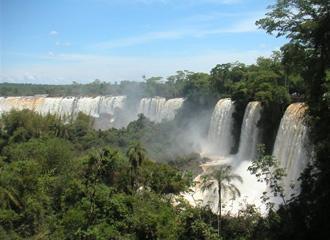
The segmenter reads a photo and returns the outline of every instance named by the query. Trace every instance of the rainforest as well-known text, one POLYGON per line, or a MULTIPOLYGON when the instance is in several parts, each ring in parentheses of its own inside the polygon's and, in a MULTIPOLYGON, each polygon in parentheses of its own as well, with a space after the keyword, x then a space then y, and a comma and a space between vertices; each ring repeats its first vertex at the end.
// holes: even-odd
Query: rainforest
POLYGON ((255 24, 273 37, 285 37, 288 41, 268 57, 260 56, 253 65, 237 61, 217 64, 206 73, 181 70, 170 76, 143 77, 140 81, 130 80, 112 82, 96 79, 90 83, 54 84, 0 82, 0 239, 83 239, 87 240, 128 239, 264 240, 329 239, 330 194, 330 2, 318 0, 277 0, 255 24))

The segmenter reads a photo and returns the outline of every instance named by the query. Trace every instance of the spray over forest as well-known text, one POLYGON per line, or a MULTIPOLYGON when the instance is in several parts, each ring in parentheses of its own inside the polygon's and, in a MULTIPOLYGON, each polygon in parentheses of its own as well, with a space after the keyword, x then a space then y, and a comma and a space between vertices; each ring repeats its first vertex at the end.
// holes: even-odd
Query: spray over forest
POLYGON ((0 83, 0 239, 233 239, 326 239, 328 235, 330 167, 330 83, 330 53, 329 4, 325 1, 278 1, 257 24, 268 32, 287 37, 290 41, 268 58, 260 57, 255 64, 247 65, 239 62, 216 65, 209 73, 182 71, 167 77, 143 77, 142 81, 122 81, 118 83, 96 80, 88 84, 73 83, 69 85, 47 85, 0 83))

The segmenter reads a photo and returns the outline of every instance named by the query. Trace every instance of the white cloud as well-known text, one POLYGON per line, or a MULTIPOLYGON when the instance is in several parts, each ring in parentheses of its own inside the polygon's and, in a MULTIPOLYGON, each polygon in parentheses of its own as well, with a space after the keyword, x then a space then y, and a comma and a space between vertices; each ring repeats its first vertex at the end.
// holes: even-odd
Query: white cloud
POLYGON ((177 39, 181 38, 186 35, 185 31, 162 31, 158 32, 149 32, 141 35, 124 38, 118 39, 112 41, 102 42, 95 45, 97 48, 108 49, 123 47, 127 47, 137 45, 148 43, 157 40, 164 40, 177 39))
POLYGON ((223 28, 219 28, 204 30, 197 32, 197 36, 203 36, 220 34, 227 33, 241 33, 254 32, 258 31, 258 29, 255 24, 256 18, 249 18, 251 19, 247 19, 240 21, 229 27, 223 28))
POLYGON ((148 32, 140 35, 117 39, 112 40, 95 44, 94 47, 102 49, 112 49, 116 48, 127 47, 144 44, 159 40, 174 40, 183 38, 200 37, 204 37, 212 35, 217 35, 227 33, 242 33, 259 31, 255 25, 256 17, 253 18, 248 18, 241 21, 235 22, 232 26, 223 28, 224 27, 215 28, 199 29, 194 27, 190 28, 187 26, 183 28, 174 30, 166 31, 162 31, 148 32))
POLYGON ((209 72, 211 68, 220 63, 239 61, 250 64, 255 62, 258 56, 269 56, 272 51, 264 50, 252 50, 246 51, 229 50, 200 54, 192 54, 188 56, 175 56, 159 58, 160 57, 137 57, 133 56, 129 57, 110 56, 75 54, 58 54, 53 56, 47 55, 40 58, 43 63, 30 65, 26 65, 20 68, 4 69, 3 74, 0 78, 1 82, 9 79, 13 82, 54 83, 71 83, 72 81, 85 82, 89 82, 97 78, 103 80, 111 82, 125 80, 141 80, 142 75, 150 76, 155 75, 167 76, 172 74, 179 70, 189 70, 197 72, 209 72))
POLYGON ((68 47, 72 45, 71 42, 66 42, 56 41, 55 44, 57 46, 61 46, 68 47))
POLYGON ((59 35, 59 32, 55 30, 53 30, 49 32, 50 37, 51 36, 55 36, 59 35))

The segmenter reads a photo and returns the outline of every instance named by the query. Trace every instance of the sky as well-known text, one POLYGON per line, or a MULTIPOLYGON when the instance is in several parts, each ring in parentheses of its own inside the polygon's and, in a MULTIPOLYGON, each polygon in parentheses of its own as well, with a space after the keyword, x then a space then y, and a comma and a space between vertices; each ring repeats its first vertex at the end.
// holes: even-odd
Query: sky
POLYGON ((255 26, 255 21, 263 17, 273 0, 0 0, 0 82, 63 84, 68 84, 74 82, 87 83, 97 79, 109 82, 117 82, 123 80, 142 81, 142 77, 160 76, 164 77, 175 74, 176 70, 188 70, 196 72, 208 72, 217 64, 239 61, 248 64, 254 63, 259 56, 271 56, 272 51, 279 49, 287 40, 269 35, 263 30, 255 26))

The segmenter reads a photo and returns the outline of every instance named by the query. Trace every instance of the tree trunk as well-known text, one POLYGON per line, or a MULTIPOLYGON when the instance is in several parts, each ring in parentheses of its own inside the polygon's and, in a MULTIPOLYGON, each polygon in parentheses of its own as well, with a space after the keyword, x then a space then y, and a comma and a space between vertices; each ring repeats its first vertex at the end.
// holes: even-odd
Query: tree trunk
POLYGON ((218 213, 217 217, 218 227, 218 235, 220 238, 221 224, 221 209, 222 211, 221 207, 222 209, 221 204, 221 183, 219 183, 218 190, 218 194, 219 198, 218 203, 218 213))

